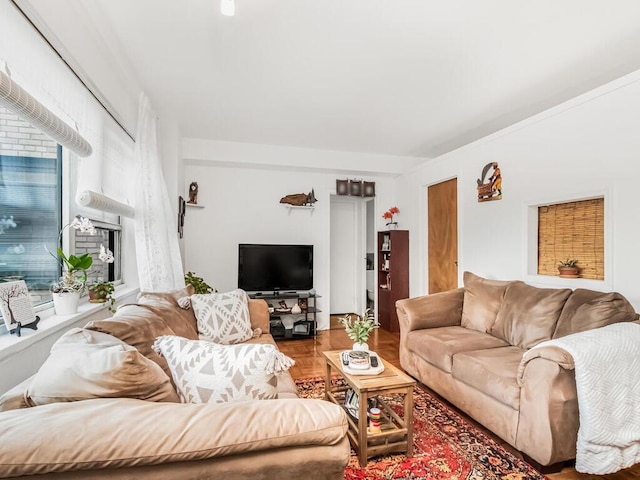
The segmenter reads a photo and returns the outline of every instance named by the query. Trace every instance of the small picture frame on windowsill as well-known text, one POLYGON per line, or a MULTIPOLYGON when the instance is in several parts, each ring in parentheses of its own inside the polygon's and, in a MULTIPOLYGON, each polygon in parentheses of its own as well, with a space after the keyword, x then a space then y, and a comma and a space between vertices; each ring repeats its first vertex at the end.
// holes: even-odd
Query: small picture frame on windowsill
POLYGON ((22 280, 0 284, 0 312, 3 316, 6 329, 12 334, 16 333, 19 338, 21 335, 21 329, 26 328, 37 330, 37 325, 40 319, 34 312, 26 283, 22 280))

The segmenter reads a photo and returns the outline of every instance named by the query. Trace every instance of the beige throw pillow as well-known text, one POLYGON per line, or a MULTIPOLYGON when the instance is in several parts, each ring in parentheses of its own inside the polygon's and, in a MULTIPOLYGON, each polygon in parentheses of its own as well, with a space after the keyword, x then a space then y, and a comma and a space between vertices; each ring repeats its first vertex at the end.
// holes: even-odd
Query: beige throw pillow
POLYGON ((85 329, 73 328, 64 334, 53 346, 49 356, 32 380, 25 394, 26 402, 32 406, 43 405, 51 403, 76 401, 95 398, 108 398, 123 397, 154 401, 164 401, 179 402, 178 397, 170 382, 169 378, 157 364, 143 356, 137 349, 108 334, 85 329))
POLYGON ((571 293, 571 289, 538 288, 521 282, 515 282, 507 287, 502 306, 490 333, 495 336, 504 340, 513 345, 524 349, 528 349, 543 341, 551 339, 561 312, 567 299, 571 293))
POLYGON ((616 292, 605 293, 587 289, 576 289, 569 297, 563 308, 554 333, 553 338, 557 338, 576 333, 602 327, 619 322, 630 322, 637 319, 637 315, 633 307, 624 296, 616 292))
POLYGON ((277 350, 275 346, 268 344, 222 345, 200 340, 191 340, 175 336, 161 336, 156 341, 153 348, 167 360, 182 403, 220 403, 277 398, 277 374, 289 369, 295 362, 277 350))
POLYGON ((231 292, 208 294, 197 294, 191 296, 191 303, 197 319, 197 327, 200 339, 216 343, 228 345, 244 342, 252 338, 253 332, 251 327, 247 293, 239 288, 231 292))
POLYGON ((507 281, 490 280, 478 276, 470 272, 464 272, 464 297, 461 321, 461 326, 481 332, 489 332, 495 322, 502 303, 507 286, 513 282, 507 281))

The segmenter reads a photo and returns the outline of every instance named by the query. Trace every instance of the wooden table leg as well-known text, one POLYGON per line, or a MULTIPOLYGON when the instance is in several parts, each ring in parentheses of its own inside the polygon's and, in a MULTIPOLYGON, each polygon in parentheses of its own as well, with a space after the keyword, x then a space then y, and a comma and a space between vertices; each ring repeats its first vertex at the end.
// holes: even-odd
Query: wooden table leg
POLYGON ((367 463, 367 453, 368 443, 367 434, 368 418, 367 414, 368 410, 368 392, 361 392, 359 399, 359 416, 358 420, 359 434, 359 442, 358 457, 360 466, 365 467, 367 463))
POLYGON ((329 401, 329 393, 331 390, 331 366, 329 361, 326 362, 325 384, 325 400, 329 401))
POLYGON ((413 387, 409 387, 405 396, 404 413, 404 420, 407 430, 407 456, 410 457, 413 455, 413 387))

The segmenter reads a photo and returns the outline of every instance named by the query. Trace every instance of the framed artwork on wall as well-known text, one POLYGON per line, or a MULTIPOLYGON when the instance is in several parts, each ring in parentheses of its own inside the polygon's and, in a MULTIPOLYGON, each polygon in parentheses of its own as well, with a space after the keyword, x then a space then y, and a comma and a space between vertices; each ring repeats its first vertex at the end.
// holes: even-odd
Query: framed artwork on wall
POLYGON ((352 196, 362 196, 363 188, 363 182, 360 180, 350 180, 349 183, 349 195, 352 196))
POLYGON ((178 228, 179 238, 183 238, 183 233, 184 219, 186 211, 186 204, 185 199, 181 196, 179 196, 178 220, 178 228))
POLYGON ((363 196, 366 197, 374 197, 375 195, 375 182, 370 182, 364 181, 363 184, 363 196))
POLYGON ((349 184, 348 180, 336 180, 336 194, 339 195, 349 195, 349 184))

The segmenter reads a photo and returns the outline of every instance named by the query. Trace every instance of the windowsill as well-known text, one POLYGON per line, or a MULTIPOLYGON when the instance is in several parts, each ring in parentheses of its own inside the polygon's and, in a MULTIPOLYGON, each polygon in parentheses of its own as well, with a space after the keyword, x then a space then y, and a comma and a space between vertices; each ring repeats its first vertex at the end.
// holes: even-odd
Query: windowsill
MULTIPOLYGON (((42 310, 36 313, 40 318, 37 330, 25 329, 21 329, 21 337, 7 333, 0 335, 0 361, 30 346, 37 342, 66 328, 70 325, 75 323, 107 308, 104 304, 97 304, 89 303, 85 297, 80 305, 77 313, 72 315, 55 315, 53 307, 42 310)), ((116 288, 115 295, 116 300, 120 300, 135 294, 139 291, 139 287, 129 287, 123 285, 116 288)), ((106 317, 110 316, 109 312, 106 317)))
POLYGON ((582 288, 603 291, 610 291, 612 288, 610 281, 604 280, 598 280, 582 278, 562 278, 558 276, 531 274, 526 275, 525 282, 547 288, 572 288, 570 289, 582 288))

